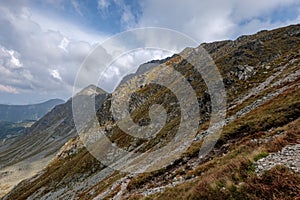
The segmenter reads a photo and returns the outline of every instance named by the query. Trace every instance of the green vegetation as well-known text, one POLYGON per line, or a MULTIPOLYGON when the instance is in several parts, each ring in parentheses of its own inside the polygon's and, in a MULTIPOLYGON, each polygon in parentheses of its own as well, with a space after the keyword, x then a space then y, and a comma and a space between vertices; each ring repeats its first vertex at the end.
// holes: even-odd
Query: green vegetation
POLYGON ((294 88, 286 91, 281 95, 273 99, 257 109, 253 110, 247 115, 237 119, 224 128, 221 140, 225 141, 230 138, 235 137, 241 137, 245 134, 252 134, 261 131, 265 131, 273 127, 278 127, 288 123, 289 122, 296 119, 300 116, 300 92, 298 88, 294 86, 294 88))
POLYGON ((259 154, 254 157, 254 161, 257 161, 268 156, 270 154, 266 152, 263 152, 259 154))

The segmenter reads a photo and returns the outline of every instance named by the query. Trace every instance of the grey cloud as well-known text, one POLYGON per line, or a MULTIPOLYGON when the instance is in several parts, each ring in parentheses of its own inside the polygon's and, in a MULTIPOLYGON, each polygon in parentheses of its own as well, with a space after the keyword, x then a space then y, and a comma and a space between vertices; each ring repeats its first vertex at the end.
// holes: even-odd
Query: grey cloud
POLYGON ((195 0, 189 0, 185 1, 177 0, 166 0, 162 1, 158 0, 147 0, 140 4, 143 9, 143 13, 139 21, 138 26, 154 26, 170 28, 180 31, 191 36, 199 41, 211 41, 232 38, 240 34, 246 34, 253 33, 259 30, 263 25, 268 24, 267 28, 272 27, 270 28, 286 25, 291 21, 282 22, 258 20, 261 17, 268 16, 276 9, 285 6, 296 6, 300 7, 299 1, 295 0, 268 0, 264 1, 258 0, 247 0, 243 1, 237 0, 230 0, 226 1, 216 0, 205 0, 201 1, 195 0), (249 27, 252 23, 252 28, 249 27))
MULTIPOLYGON (((29 10, 25 7, 20 6, 17 13, 15 8, 0 3, 0 27, 6 27, 0 30, 0 72, 1 84, 16 88, 19 92, 24 92, 45 93, 49 96, 56 94, 64 94, 64 97, 70 97, 75 76, 78 69, 83 60, 89 53, 93 46, 86 42, 70 39, 68 44, 65 46, 66 52, 60 46, 61 42, 67 37, 58 31, 42 30, 38 23, 31 19, 29 10), (14 66, 16 60, 22 63, 22 67, 14 66), (53 76, 54 71, 57 77, 53 76), (13 52, 13 56, 8 52, 13 52), (14 62, 11 61, 15 58, 14 62)), ((8 92, 11 90, 1 91, 8 92)))
POLYGON ((129 73, 133 73, 138 69, 139 65, 140 65, 148 61, 155 59, 161 59, 166 57, 172 55, 173 52, 166 51, 157 49, 136 49, 136 50, 129 52, 128 53, 121 56, 116 60, 109 66, 106 68, 99 80, 99 85, 103 85, 105 90, 111 92, 113 91, 118 84, 122 79, 122 77, 129 73))
MULTIPOLYGON (((70 97, 76 74, 83 60, 94 47, 91 41, 100 40, 94 35, 90 35, 67 24, 59 24, 44 17, 38 21, 39 15, 35 15, 34 21, 31 10, 27 7, 29 0, 12 0, 10 1, 0 1, 0 27, 0 53, 0 84, 3 85, 1 95, 9 95, 9 87, 14 88, 20 92, 19 97, 24 94, 51 97, 58 95, 65 98, 70 97), (17 67, 9 51, 13 51, 13 56, 23 65, 17 67), (53 77, 53 70, 60 75, 61 79, 53 77), (84 42, 84 38, 88 38, 88 42, 84 42), (67 41, 64 45, 61 41, 67 41), (69 32, 61 32, 70 30, 69 32)), ((258 0, 230 0, 226 1, 216 0, 185 0, 146 0, 141 3, 142 13, 137 23, 130 10, 123 0, 113 0, 123 14, 122 22, 124 27, 137 27, 152 26, 175 29, 192 37, 199 42, 210 41, 232 38, 241 34, 256 32, 260 29, 267 29, 300 22, 300 17, 295 19, 282 22, 259 17, 269 15, 277 8, 285 6, 300 6, 299 0, 268 0, 264 1, 258 0)), ((115 85, 114 80, 119 80, 120 76, 147 60, 151 60, 154 55, 147 56, 147 50, 128 57, 124 60, 115 63, 107 72, 107 86, 112 89, 115 85)), ((140 34, 135 37, 136 41, 154 46, 155 43, 169 45, 171 51, 180 51, 186 43, 179 42, 175 45, 169 40, 156 34, 140 34)), ((130 40, 126 41, 119 41, 105 46, 106 51, 102 49, 106 59, 125 48, 130 48, 130 40)), ((90 79, 90 72, 94 70, 86 68, 86 72, 82 75, 83 85, 88 83, 90 79)), ((111 3, 105 0, 99 0, 99 9, 107 9, 111 3)), ((64 0, 46 0, 52 5, 61 6, 64 0)), ((98 37, 103 40, 103 35, 98 37)))

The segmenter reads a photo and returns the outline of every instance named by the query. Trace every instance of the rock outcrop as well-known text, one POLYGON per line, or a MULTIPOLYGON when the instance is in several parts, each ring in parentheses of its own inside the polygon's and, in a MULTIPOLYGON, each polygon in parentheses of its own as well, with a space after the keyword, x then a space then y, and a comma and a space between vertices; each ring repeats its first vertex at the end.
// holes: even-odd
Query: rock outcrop
POLYGON ((271 169, 277 165, 283 165, 295 172, 300 173, 300 144, 296 144, 296 145, 287 146, 285 147, 280 151, 276 153, 272 153, 266 157, 259 160, 255 162, 256 172, 256 173, 261 174, 265 171, 267 171, 271 169))

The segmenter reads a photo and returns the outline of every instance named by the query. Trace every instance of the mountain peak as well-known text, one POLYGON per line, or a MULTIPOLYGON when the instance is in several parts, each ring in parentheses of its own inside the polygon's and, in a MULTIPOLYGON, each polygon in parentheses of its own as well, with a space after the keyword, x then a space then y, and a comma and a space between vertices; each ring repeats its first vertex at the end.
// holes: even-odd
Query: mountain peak
POLYGON ((95 85, 92 84, 88 86, 83 89, 74 96, 89 96, 102 94, 106 94, 107 92, 100 88, 95 85))

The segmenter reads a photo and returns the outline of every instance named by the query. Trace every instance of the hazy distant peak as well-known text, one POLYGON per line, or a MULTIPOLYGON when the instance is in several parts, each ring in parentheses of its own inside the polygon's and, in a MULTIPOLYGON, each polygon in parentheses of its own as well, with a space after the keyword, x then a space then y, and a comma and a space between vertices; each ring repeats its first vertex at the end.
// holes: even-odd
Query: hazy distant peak
POLYGON ((25 120, 37 120, 44 116, 47 113, 53 108, 57 105, 65 103, 64 102, 64 101, 60 99, 51 99, 45 102, 36 104, 20 105, 8 105, 0 104, 0 121, 15 122, 21 122, 25 120))
POLYGON ((53 103, 57 105, 65 103, 65 101, 61 99, 57 98, 53 99, 51 99, 45 102, 41 103, 38 104, 42 104, 53 103))

